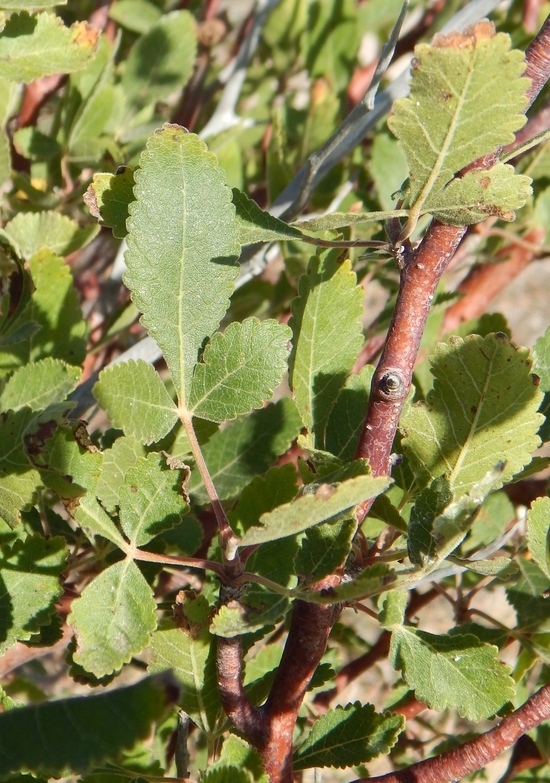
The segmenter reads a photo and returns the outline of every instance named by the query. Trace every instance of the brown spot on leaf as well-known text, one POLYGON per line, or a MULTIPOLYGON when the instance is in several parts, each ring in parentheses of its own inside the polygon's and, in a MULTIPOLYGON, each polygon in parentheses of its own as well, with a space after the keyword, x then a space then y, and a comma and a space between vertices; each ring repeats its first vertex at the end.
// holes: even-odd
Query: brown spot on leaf
POLYGON ((89 209, 92 216, 96 218, 100 219, 101 217, 100 211, 97 199, 97 195, 93 184, 90 185, 83 196, 83 200, 86 205, 89 209))
POLYGON ((433 44, 434 48, 447 48, 462 49, 472 47, 476 45, 478 41, 492 38, 495 34, 495 28, 493 23, 486 20, 482 20, 476 24, 465 29, 464 33, 452 32, 447 35, 438 34, 434 37, 433 44))
POLYGON ((489 176, 485 176, 480 179, 480 184, 481 188, 485 190, 489 187, 491 183, 491 179, 489 176))
POLYGON ((327 500, 333 495, 336 490, 333 486, 329 484, 324 483, 319 485, 314 494, 314 497, 321 500, 327 500))
POLYGON ((99 37, 99 30, 91 26, 86 22, 78 22, 72 25, 73 37, 73 41, 77 44, 84 47, 88 47, 91 49, 96 49, 99 37))

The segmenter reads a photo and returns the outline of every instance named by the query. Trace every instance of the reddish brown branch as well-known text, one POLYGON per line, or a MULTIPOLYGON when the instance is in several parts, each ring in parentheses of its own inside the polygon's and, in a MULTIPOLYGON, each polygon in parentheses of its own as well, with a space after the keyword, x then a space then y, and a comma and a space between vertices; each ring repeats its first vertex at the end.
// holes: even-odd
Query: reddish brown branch
POLYGON ((550 685, 545 685, 521 707, 512 714, 503 719, 500 725, 471 741, 429 760, 420 762, 400 771, 373 778, 356 779, 353 783, 445 783, 449 781, 459 780, 471 773, 482 768, 514 744, 527 732, 550 718, 550 685))
POLYGON ((265 722, 259 710, 253 707, 247 697, 243 686, 241 637, 226 638, 218 637, 217 642, 217 660, 218 688, 223 708, 236 729, 244 734, 254 746, 261 747, 265 746, 266 737, 265 722))
MULTIPOLYGON (((325 651, 329 634, 341 611, 341 607, 336 604, 326 606, 297 601, 294 606, 289 632, 280 664, 267 701, 263 710, 268 723, 268 741, 265 747, 261 750, 264 767, 271 783, 292 783, 292 741, 295 724, 305 693, 325 651)), ((335 576, 325 580, 315 587, 327 587, 338 583, 339 579, 335 576)))

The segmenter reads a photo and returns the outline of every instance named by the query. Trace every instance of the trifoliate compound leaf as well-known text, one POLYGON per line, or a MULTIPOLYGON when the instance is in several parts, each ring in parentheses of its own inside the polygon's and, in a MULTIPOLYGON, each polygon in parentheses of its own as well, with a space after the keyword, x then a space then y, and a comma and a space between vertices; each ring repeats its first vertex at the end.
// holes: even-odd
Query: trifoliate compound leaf
POLYGON ((550 578, 550 497, 542 497, 536 499, 533 503, 527 515, 527 537, 529 549, 535 561, 542 571, 550 578))
MULTIPOLYGON (((224 500, 238 495, 250 482, 254 477, 267 471, 279 455, 285 453, 298 435, 301 427, 301 421, 293 401, 288 398, 283 398, 276 403, 254 412, 248 417, 239 419, 214 435, 202 449, 211 477, 220 499, 224 500)), ((208 503, 208 498, 198 472, 193 471, 190 483, 190 493, 197 503, 208 503)))
POLYGON ((542 396, 530 374, 531 364, 527 350, 515 348, 504 335, 499 333, 481 337, 473 335, 464 339, 452 336, 447 343, 439 344, 431 361, 435 381, 426 401, 411 407, 402 419, 402 427, 406 434, 402 446, 421 485, 426 486, 435 478, 445 474, 454 496, 466 493, 498 464, 505 462, 500 479, 493 489, 506 482, 530 462, 532 452, 540 445, 537 431, 542 421, 541 415, 537 412, 542 396))
POLYGON ((167 464, 166 458, 156 453, 151 453, 146 458, 140 457, 135 465, 128 470, 119 494, 120 515, 120 525, 131 543, 138 547, 147 544, 151 539, 181 522, 183 516, 189 509, 184 488, 189 475, 189 469, 171 469, 167 464))
POLYGON ((488 170, 473 170, 449 183, 442 192, 428 199, 425 204, 425 210, 444 223, 458 226, 479 223, 492 215, 509 222, 515 220, 515 211, 524 206, 531 193, 531 178, 523 175, 516 175, 512 166, 499 163, 488 170))
POLYGON ((155 102, 168 97, 177 90, 182 90, 186 85, 193 71, 197 49, 196 34, 196 24, 191 13, 187 11, 175 11, 164 15, 134 44, 126 60, 122 80, 124 94, 130 102, 142 106, 150 102, 155 102))
POLYGON ((140 160, 140 169, 136 172, 135 201, 130 207, 128 246, 126 257, 128 268, 125 279, 136 305, 143 314, 142 321, 161 348, 171 372, 180 401, 188 402, 193 372, 202 344, 217 328, 228 307, 238 269, 234 261, 241 250, 237 240, 234 208, 224 174, 213 155, 199 138, 178 126, 165 125, 149 140, 140 160))
POLYGON ((152 637, 151 644, 152 658, 148 669, 152 672, 160 672, 170 669, 182 687, 179 705, 190 717, 197 726, 208 734, 213 733, 222 708, 217 686, 217 679, 215 649, 215 640, 206 627, 184 623, 182 627, 169 628, 156 631, 152 637))
POLYGON ((75 631, 77 649, 73 656, 75 662, 97 677, 102 677, 118 670, 149 643, 150 636, 156 627, 156 604, 152 590, 132 559, 127 558, 103 570, 83 591, 80 597, 72 603, 68 623, 75 631))
POLYGON ((99 404, 107 413, 113 425, 123 430, 125 434, 138 440, 146 445, 159 441, 172 430, 178 420, 178 414, 176 406, 154 367, 143 360, 136 360, 117 364, 102 371, 93 389, 93 393, 99 404))
POLYGON ((481 642, 476 636, 469 634, 452 633, 442 636, 435 635, 406 626, 393 628, 390 649, 390 658, 394 667, 402 671, 406 683, 415 691, 417 699, 424 701, 433 709, 441 711, 449 707, 457 709, 460 715, 476 722, 494 715, 504 704, 515 697, 515 685, 508 666, 499 661, 497 647, 481 642))
POLYGON ((260 407, 273 395, 273 391, 280 382, 287 367, 288 345, 291 338, 291 331, 287 326, 274 320, 259 321, 255 318, 248 318, 242 323, 232 322, 224 332, 215 334, 204 352, 202 360, 195 368, 189 406, 192 414, 211 421, 221 423, 260 407))
POLYGON ((81 376, 80 368, 72 366, 58 359, 47 358, 28 364, 18 369, 8 380, 0 396, 0 410, 16 410, 26 406, 35 411, 43 410, 52 404, 63 401, 66 397, 77 385, 81 376))
POLYGON ((405 724, 403 716, 389 713, 385 714, 378 714, 372 705, 356 702, 345 707, 339 706, 323 715, 317 720, 306 739, 295 752, 293 758, 293 770, 300 770, 315 767, 347 767, 367 762, 380 755, 387 754, 394 745, 405 724))
POLYGON ((389 478, 366 475, 353 478, 336 485, 320 484, 314 494, 307 494, 260 516, 259 525, 249 528, 240 540, 242 546, 258 544, 296 534, 351 510, 364 500, 378 495, 386 489, 390 482, 389 478))
POLYGON ((56 212, 43 211, 38 213, 20 213, 5 225, 5 231, 17 244, 24 259, 28 259, 36 253, 45 248, 60 256, 66 256, 88 244, 98 232, 98 227, 91 225, 82 228, 74 221, 68 217, 56 212))
POLYGON ((0 581, 2 588, 0 595, 0 653, 2 654, 18 640, 26 641, 43 626, 49 624, 55 612, 54 602, 59 599, 63 592, 60 580, 60 576, 67 558, 67 550, 64 538, 56 537, 46 539, 42 536, 34 535, 22 540, 17 540, 11 548, 5 546, 0 556, 0 581))
MULTIPOLYGON (((148 736, 154 723, 160 721, 167 707, 174 699, 175 688, 169 678, 165 676, 149 678, 131 686, 97 694, 40 703, 13 709, 0 714, 0 775, 7 775, 21 769, 58 777, 61 770, 68 768, 76 772, 82 772, 109 757, 117 758, 122 750, 131 748, 137 741, 148 736)), ((10 775, 12 781, 16 776, 10 775)))
POLYGON ((133 170, 129 167, 121 166, 115 174, 103 173, 95 174, 91 183, 83 197, 83 199, 93 216, 100 220, 102 225, 112 228, 114 238, 123 239, 127 234, 126 221, 128 217, 129 206, 135 199, 133 189, 135 183, 133 170))
POLYGON ((76 22, 69 28, 65 27, 60 17, 47 13, 42 13, 32 16, 25 12, 10 15, 0 35, 0 76, 14 81, 27 83, 47 75, 72 72, 85 67, 95 55, 99 31, 85 22, 76 22))
POLYGON ((409 166, 409 202, 411 209, 406 234, 411 233, 428 198, 434 203, 445 187, 465 166, 513 141, 515 132, 525 124, 526 90, 529 82, 522 77, 525 67, 524 54, 512 49, 509 36, 501 33, 495 35, 493 24, 484 20, 466 32, 436 37, 433 45, 421 44, 415 48, 410 96, 396 101, 388 125, 401 144, 409 166))
POLYGON ((38 488, 42 486, 42 480, 37 470, 31 465, 26 452, 23 439, 34 415, 29 408, 23 408, 16 412, 11 411, 3 415, 0 419, 0 519, 4 520, 12 529, 21 522, 21 512, 34 502, 38 488))
POLYGON ((264 211, 252 200, 242 192, 233 187, 233 200, 236 210, 236 214, 238 241, 242 245, 259 242, 263 242, 299 239, 303 236, 302 232, 264 211))
POLYGON ((311 436, 311 445, 323 449, 325 442, 325 430, 332 407, 354 364, 363 343, 362 326, 362 310, 363 290, 358 285, 349 260, 342 262, 338 251, 332 251, 326 255, 312 257, 306 273, 300 278, 297 297, 292 304, 292 318, 290 324, 294 334, 294 345, 291 360, 291 384, 302 419, 311 436))

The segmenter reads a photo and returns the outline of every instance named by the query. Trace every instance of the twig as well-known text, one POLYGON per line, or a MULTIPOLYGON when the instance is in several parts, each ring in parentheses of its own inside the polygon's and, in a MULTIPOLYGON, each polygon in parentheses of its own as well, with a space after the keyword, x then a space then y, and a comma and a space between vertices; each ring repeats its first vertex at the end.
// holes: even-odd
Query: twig
POLYGON ((545 685, 522 706, 513 713, 502 720, 500 725, 471 741, 431 759, 414 764, 400 771, 376 777, 356 779, 353 783, 445 783, 458 780, 475 771, 481 769, 518 741, 524 734, 550 718, 550 685, 545 685))
POLYGON ((278 4, 280 0, 258 0, 253 20, 245 39, 239 49, 237 56, 221 76, 221 80, 226 82, 224 89, 214 113, 200 133, 201 138, 205 139, 223 132, 240 123, 245 127, 252 125, 253 121, 245 121, 237 115, 235 110, 245 79, 248 66, 257 47, 262 29, 272 9, 278 4))

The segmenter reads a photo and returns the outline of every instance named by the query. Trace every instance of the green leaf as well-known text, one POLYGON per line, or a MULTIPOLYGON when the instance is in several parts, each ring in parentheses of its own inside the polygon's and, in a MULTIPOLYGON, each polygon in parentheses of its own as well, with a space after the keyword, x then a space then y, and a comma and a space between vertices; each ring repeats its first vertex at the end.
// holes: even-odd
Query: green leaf
POLYGON ((123 430, 126 435, 134 438, 147 445, 159 441, 171 431, 178 420, 178 411, 166 388, 154 367, 143 360, 120 363, 104 370, 100 373, 98 381, 93 388, 93 393, 99 404, 107 413, 114 426, 123 430))
POLYGON ((482 642, 471 634, 451 633, 442 637, 406 626, 392 627, 392 636, 390 648, 390 658, 394 666, 401 671, 406 682, 415 692, 417 699, 425 701, 430 708, 441 711, 448 707, 457 709, 460 715, 476 722, 494 715, 504 704, 515 697, 515 684, 509 673, 510 669, 498 659, 498 648, 482 642))
POLYGON ((411 208, 406 234, 410 235, 428 199, 433 207, 447 184, 468 164, 512 142, 515 134, 525 123, 526 92, 529 82, 521 76, 526 68, 523 53, 511 49, 510 36, 500 33, 495 35, 493 26, 485 20, 463 34, 454 33, 436 38, 433 46, 422 44, 415 47, 410 96, 396 101, 388 125, 401 144, 409 166, 409 201, 411 208))
POLYGON ((430 213, 443 223, 460 226, 480 222, 492 215, 509 222, 515 220, 515 211, 524 206, 531 193, 531 177, 516 175, 512 166, 499 163, 487 171, 481 170, 468 171, 463 177, 451 181, 442 192, 428 198, 425 203, 424 211, 430 213))
MULTIPOLYGON (((16 316, 12 328, 20 329, 20 337, 17 341, 11 331, 12 341, 5 342, 0 351, 0 374, 4 374, 26 363, 48 357, 62 360, 72 365, 81 365, 86 354, 86 324, 83 319, 78 296, 74 288, 70 270, 62 258, 57 257, 48 250, 43 250, 31 257, 28 264, 34 290, 20 312, 16 316)), ((9 318, 6 327, 10 329, 9 318)))
POLYGON ((391 196, 397 193, 408 176, 408 168, 398 142, 387 133, 378 133, 373 140, 371 148, 369 169, 376 187, 377 198, 383 210, 392 210, 395 206, 395 199, 391 196))
POLYGON ((140 159, 140 170, 136 172, 135 201, 130 207, 128 246, 126 257, 128 268, 125 280, 142 315, 142 321, 161 348, 171 372, 178 395, 182 401, 187 401, 191 389, 192 375, 202 344, 217 328, 228 307, 238 269, 234 261, 239 252, 231 194, 225 183, 225 177, 214 157, 198 137, 177 126, 164 125, 149 141, 140 159))
POLYGON ((435 520, 446 510, 453 498, 448 481, 443 475, 436 479, 418 495, 411 510, 408 534, 408 551, 411 562, 416 565, 425 566, 436 558, 436 543, 432 533, 435 520))
POLYGON ((213 735, 221 709, 221 705, 217 685, 217 680, 214 638, 207 629, 191 623, 186 623, 179 627, 159 630, 153 634, 151 644, 152 656, 149 668, 152 673, 171 669, 182 687, 180 705, 201 730, 213 735))
POLYGON ((316 767, 335 767, 342 768, 367 762, 383 754, 387 755, 405 726, 405 720, 402 716, 394 714, 378 714, 372 705, 356 702, 345 707, 339 706, 323 715, 315 722, 309 734, 293 755, 293 769, 300 770, 316 767))
POLYGON ((530 374, 531 364, 526 349, 516 349, 503 334, 497 333, 482 337, 473 335, 464 339, 451 337, 447 343, 439 344, 431 361, 435 379, 433 391, 429 393, 426 402, 413 405, 402 419, 402 427, 406 434, 402 446, 421 485, 426 486, 435 478, 445 474, 454 496, 466 493, 492 469, 501 458, 506 460, 500 481, 492 489, 506 483, 530 461, 532 453, 540 443, 536 433, 543 417, 536 412, 542 396, 536 387, 530 374))
POLYGON ((175 11, 162 16, 156 24, 133 45, 126 62, 121 82, 124 94, 130 102, 141 105, 165 99, 175 91, 184 89, 194 69, 197 48, 196 37, 196 24, 190 11, 175 11))
MULTIPOLYGON (((257 751, 247 744, 240 738, 233 735, 228 735, 224 740, 219 760, 210 765, 205 776, 205 781, 210 773, 220 767, 226 768, 230 765, 234 770, 239 769, 245 769, 252 773, 254 783, 269 783, 268 776, 264 773, 260 757, 257 751)), ((230 778, 227 783, 233 783, 236 778, 230 778)))
POLYGON ((324 449, 325 439, 325 430, 331 410, 347 376, 353 367, 363 343, 361 318, 362 312, 363 290, 358 285, 349 260, 340 262, 340 251, 333 251, 325 255, 312 257, 305 275, 300 278, 298 289, 298 298, 293 301, 291 325, 294 335, 294 345, 291 360, 291 385, 305 426, 313 437, 311 445, 324 449))
POLYGON ((54 602, 59 599, 63 592, 60 579, 67 557, 66 541, 60 537, 45 538, 35 534, 23 540, 17 540, 12 547, 5 547, 0 557, 0 650, 2 654, 18 640, 27 640, 43 626, 49 624, 55 612, 54 602))
POLYGON ((95 175, 83 198, 92 215, 100 220, 102 225, 112 228, 114 237, 121 239, 127 235, 126 223, 129 211, 129 206, 134 200, 134 193, 133 189, 135 184, 133 168, 120 166, 115 174, 101 173, 95 175))
POLYGON ((61 498, 66 498, 68 509, 91 540, 96 535, 101 535, 124 549, 125 541, 112 520, 105 512, 96 497, 96 489, 103 465, 103 455, 97 451, 87 451, 79 446, 71 432, 62 431, 57 434, 50 453, 49 467, 61 477, 62 483, 53 476, 45 476, 47 483, 57 491, 61 498))
POLYGON ((77 223, 66 216, 56 212, 45 211, 36 213, 20 213, 5 225, 5 231, 16 243, 24 259, 28 259, 42 249, 46 248, 57 255, 66 256, 88 244, 98 232, 98 227, 91 225, 81 228, 77 223))
POLYGON ((149 735, 153 723, 160 720, 168 705, 173 699, 173 691, 167 678, 151 677, 133 685, 104 693, 64 699, 13 709, 0 715, 0 774, 5 775, 21 769, 28 769, 58 778, 60 771, 68 767, 76 772, 82 772, 109 757, 116 757, 122 749, 128 748, 149 735))
POLYGON ((308 529, 299 549, 295 561, 296 573, 306 578, 306 581, 318 580, 327 575, 333 573, 343 564, 351 549, 351 543, 357 529, 357 523, 353 518, 327 523, 308 529))
POLYGON ((273 627, 282 620, 289 607, 289 600, 287 596, 273 593, 261 587, 254 594, 255 601, 248 604, 245 595, 241 601, 221 606, 214 616, 210 625, 211 632, 217 636, 231 638, 273 627))
POLYGON ((280 382, 287 367, 288 346, 291 336, 290 328, 273 320, 260 321, 255 318, 250 318, 241 323, 230 323, 225 332, 215 334, 205 350, 201 362, 196 365, 189 404, 191 413, 204 419, 220 423, 260 407, 273 395, 273 391, 280 382))
POLYGON ((203 778, 203 783, 255 783, 252 775, 247 769, 230 764, 217 767, 216 768, 207 770, 203 778))
MULTIPOLYGON (((202 449, 210 474, 219 496, 223 500, 236 496, 256 476, 265 472, 281 454, 285 453, 299 433, 301 422, 293 401, 288 398, 284 398, 276 403, 254 412, 248 417, 239 419, 213 435, 202 449)), ((209 500, 197 471, 193 471, 190 483, 190 493, 196 503, 207 503, 209 500)))
POLYGON ((346 381, 345 386, 340 391, 330 414, 326 430, 326 449, 343 461, 353 459, 363 429, 374 368, 367 364, 357 375, 350 375, 346 381))
POLYGON ((550 391, 550 328, 549 326, 544 335, 538 338, 533 348, 534 362, 534 371, 540 379, 540 387, 542 391, 550 391))
POLYGON ((119 497, 121 527, 133 546, 143 546, 156 536, 180 523, 184 514, 189 508, 184 487, 189 475, 189 469, 172 469, 166 463, 166 459, 160 454, 152 453, 145 457, 138 458, 137 464, 127 471, 119 497))
POLYGON ((260 525, 249 528, 239 542, 241 546, 263 543, 295 534, 333 518, 342 513, 348 512, 364 500, 378 495, 386 489, 390 482, 389 478, 366 475, 350 479, 335 486, 330 484, 320 484, 314 494, 306 494, 293 501, 264 514, 259 518, 260 525))
POLYGON ((27 126, 16 131, 13 136, 13 141, 16 151, 22 156, 32 160, 48 160, 60 156, 62 152, 62 147, 56 140, 39 131, 35 127, 27 126))
POLYGON ((541 570, 537 564, 519 556, 516 561, 520 569, 520 577, 516 583, 508 587, 506 591, 508 600, 515 610, 517 617, 517 624, 520 629, 528 633, 550 632, 550 616, 548 612, 548 599, 543 595, 548 588, 548 577, 545 571, 541 570))
POLYGON ((391 589, 396 583, 398 578, 396 573, 386 564, 377 563, 363 571, 357 578, 333 588, 317 591, 308 590, 301 592, 299 596, 301 600, 305 600, 309 602, 322 604, 352 601, 356 599, 375 596, 391 589))
POLYGON ((241 245, 259 242, 280 241, 303 238, 302 232, 296 228, 289 225, 261 209, 256 203, 237 188, 232 188, 233 200, 236 210, 237 232, 238 240, 241 245))
POLYGON ((161 9, 148 0, 116 0, 118 1, 109 8, 109 17, 118 24, 134 32, 141 34, 146 33, 154 23, 156 23, 162 15, 161 9))
POLYGON ((35 411, 43 410, 52 404, 63 401, 66 397, 77 385, 81 376, 81 370, 60 360, 51 358, 46 358, 20 368, 10 377, 0 395, 0 409, 6 409, 17 410, 26 406, 35 411))
POLYGON ((75 662, 97 677, 102 677, 118 670, 149 643, 151 634, 156 626, 156 604, 151 587, 147 583, 136 564, 129 557, 103 570, 82 592, 79 598, 73 601, 67 622, 74 629, 78 648, 73 656, 75 662))
POLYGON ((243 489, 236 507, 228 512, 228 519, 233 530, 237 533, 243 533, 248 529, 256 524, 262 514, 294 499, 298 491, 296 470, 292 463, 287 463, 283 465, 271 468, 264 477, 259 476, 255 478, 243 489))
POLYGON ((32 16, 25 12, 10 15, 0 35, 0 76, 19 82, 27 83, 47 75, 59 73, 68 73, 85 67, 94 58, 99 32, 85 22, 77 22, 67 29, 60 18, 50 13, 42 13, 32 16))
POLYGON ((31 465, 25 450, 23 439, 33 419, 33 414, 27 407, 15 412, 9 412, 0 416, 0 519, 4 520, 12 529, 18 526, 21 520, 21 512, 27 508, 34 502, 38 488, 42 486, 42 480, 37 470, 31 465))
POLYGON ((132 467, 136 465, 139 457, 146 457, 146 451, 142 444, 136 439, 124 436, 117 439, 110 448, 103 452, 103 464, 100 478, 96 485, 95 492, 102 505, 108 513, 113 514, 119 504, 119 497, 126 473, 132 467))
POLYGON ((542 497, 536 499, 533 503, 527 515, 527 537, 529 548, 534 560, 544 573, 550 578, 550 497, 542 497))

